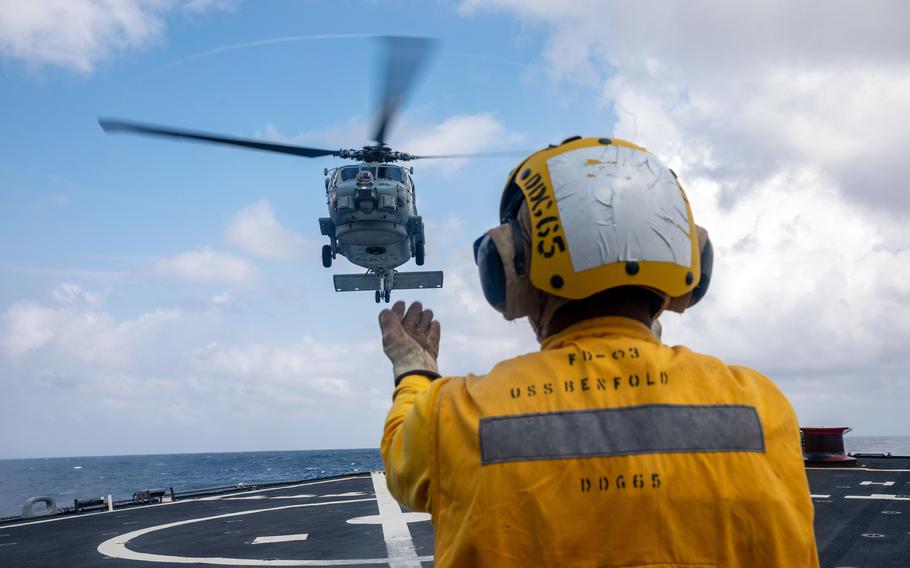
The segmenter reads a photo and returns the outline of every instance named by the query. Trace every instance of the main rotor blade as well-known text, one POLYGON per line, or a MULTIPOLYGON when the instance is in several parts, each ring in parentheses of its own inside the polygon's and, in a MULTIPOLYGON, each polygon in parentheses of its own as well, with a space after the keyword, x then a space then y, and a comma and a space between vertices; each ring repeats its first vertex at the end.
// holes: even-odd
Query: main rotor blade
POLYGON ((389 128, 407 94, 412 83, 435 43, 433 39, 417 37, 386 37, 382 39, 386 47, 384 66, 384 74, 381 80, 383 86, 380 91, 381 97, 378 103, 379 114, 374 139, 380 145, 385 144, 389 128))
POLYGON ((469 158, 491 158, 500 157, 523 156, 529 156, 533 151, 519 150, 515 150, 513 151, 490 152, 480 153, 448 154, 444 155, 412 155, 410 159, 446 159, 469 158))
POLYGON ((114 119, 99 118, 98 123, 107 134, 121 132, 207 142, 243 147, 266 151, 306 157, 337 156, 341 150, 331 150, 264 142, 253 140, 179 129, 151 125, 114 119))

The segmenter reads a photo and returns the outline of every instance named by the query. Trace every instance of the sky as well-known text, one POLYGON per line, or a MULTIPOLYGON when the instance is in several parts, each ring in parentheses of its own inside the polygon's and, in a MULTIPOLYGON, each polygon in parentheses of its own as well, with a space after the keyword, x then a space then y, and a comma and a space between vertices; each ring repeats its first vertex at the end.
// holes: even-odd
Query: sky
MULTIPOLYGON (((491 0, 257 2, 238 0, 0 0, 0 406, 0 458, 186 452, 377 447, 392 388, 391 367, 381 350, 372 294, 334 293, 330 275, 361 270, 340 258, 330 270, 321 267, 318 217, 326 215, 322 169, 342 163, 332 158, 309 159, 127 136, 106 136, 97 125, 99 115, 328 148, 367 145, 376 97, 377 34, 438 37, 437 49, 390 134, 395 149, 426 154, 536 149, 573 135, 622 137, 646 147, 680 175, 698 223, 709 229, 715 249, 714 275, 708 296, 690 312, 663 315, 664 340, 755 369, 772 378, 791 400, 803 426, 845 425, 857 435, 910 435, 910 191, 910 128, 910 5, 904 2, 646 2, 491 0)), ((419 208, 427 226, 427 268, 446 271, 442 291, 395 292, 396 298, 424 301, 443 323, 440 368, 444 374, 484 373, 502 359, 538 349, 527 321, 506 322, 483 300, 471 254, 472 240, 497 222, 498 200, 515 157, 414 163, 419 208)))

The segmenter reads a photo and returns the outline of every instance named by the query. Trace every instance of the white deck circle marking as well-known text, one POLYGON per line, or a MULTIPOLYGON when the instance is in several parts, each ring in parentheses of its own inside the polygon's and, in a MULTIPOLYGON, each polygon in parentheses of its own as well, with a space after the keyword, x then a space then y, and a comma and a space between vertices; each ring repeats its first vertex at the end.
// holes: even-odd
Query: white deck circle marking
MULTIPOLYGON (((399 515, 405 523, 411 523, 422 522, 431 520, 431 515, 427 513, 417 512, 402 513, 399 515)), ((353 518, 346 521, 349 524, 382 524, 384 517, 380 515, 372 515, 370 516, 366 516, 353 518)))
MULTIPOLYGON (((375 500, 372 498, 298 504, 229 513, 162 524, 122 534, 102 542, 97 549, 99 553, 114 558, 153 562, 181 564, 201 564, 243 566, 339 566, 363 564, 393 564, 394 560, 390 558, 346 559, 328 560, 231 558, 219 557, 189 557, 137 552, 125 547, 129 541, 145 534, 180 526, 212 520, 280 510, 371 501, 375 500)), ((427 562, 433 560, 433 556, 415 557, 416 562, 427 562)))

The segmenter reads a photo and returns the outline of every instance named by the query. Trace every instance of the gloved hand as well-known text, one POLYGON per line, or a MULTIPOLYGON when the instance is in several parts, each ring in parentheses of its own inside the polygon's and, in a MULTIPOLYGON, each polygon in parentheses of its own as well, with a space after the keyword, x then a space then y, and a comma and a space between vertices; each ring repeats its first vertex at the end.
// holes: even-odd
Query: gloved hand
POLYGON ((421 302, 413 302, 405 313, 405 302, 397 301, 392 308, 380 311, 379 320, 384 351, 392 362, 396 386, 403 377, 409 374, 420 374, 433 378, 439 378, 437 360, 441 329, 438 321, 434 320, 432 310, 423 310, 421 302))

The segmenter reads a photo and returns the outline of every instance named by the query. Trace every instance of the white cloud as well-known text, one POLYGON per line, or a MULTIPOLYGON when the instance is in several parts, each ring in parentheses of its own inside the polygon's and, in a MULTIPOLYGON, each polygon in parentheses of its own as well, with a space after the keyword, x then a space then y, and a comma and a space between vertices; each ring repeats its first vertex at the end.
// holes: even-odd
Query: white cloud
POLYGON ((461 5, 467 14, 491 7, 512 11, 527 20, 543 23, 552 33, 542 55, 555 79, 582 70, 601 84, 604 103, 614 105, 620 118, 612 134, 635 139, 684 172, 708 169, 715 178, 724 177, 731 192, 742 176, 761 176, 771 168, 822 167, 835 176, 841 191, 857 200, 910 210, 910 194, 901 190, 910 173, 910 162, 901 158, 898 150, 910 145, 910 132, 902 126, 910 121, 910 50, 903 24, 910 16, 910 4, 884 1, 866 9, 847 2, 804 2, 797 6, 781 1, 750 3, 707 1, 663 3, 659 8, 643 3, 612 9, 588 0, 564 1, 471 0, 461 5))
POLYGON ((668 314, 667 337, 761 369, 773 375, 794 378, 838 373, 861 367, 878 371, 863 380, 866 387, 889 380, 883 369, 895 362, 910 363, 904 347, 910 335, 910 236, 903 229, 906 220, 863 209, 839 199, 832 179, 812 170, 782 171, 760 181, 730 207, 721 207, 719 184, 698 179, 699 198, 693 205, 709 228, 716 246, 715 276, 705 301, 678 321, 668 314))
POLYGON ((290 231, 283 227, 275 216, 272 206, 265 200, 260 200, 255 203, 237 212, 227 230, 227 240, 249 253, 262 258, 289 260, 298 260, 304 256, 308 249, 318 249, 316 241, 309 241, 301 235, 290 231))
POLYGON ((157 276, 193 284, 215 284, 226 283, 243 285, 251 283, 256 280, 258 273, 256 267, 246 260, 235 255, 215 251, 208 247, 202 247, 197 249, 181 253, 174 256, 160 259, 154 263, 153 271, 157 276))
POLYGON ((165 27, 164 14, 177 6, 194 13, 212 9, 231 9, 234 3, 221 0, 147 0, 0 0, 0 54, 25 61, 30 66, 47 65, 68 68, 87 74, 92 72, 98 62, 108 59, 117 51, 141 47, 160 39, 165 27))
POLYGON ((12 304, 3 316, 4 323, 3 346, 4 352, 11 356, 15 356, 35 350, 44 345, 54 337, 56 328, 62 315, 59 311, 30 302, 12 304))
POLYGON ((345 394, 350 392, 350 377, 356 377, 359 370, 364 371, 371 366, 362 359, 377 356, 377 350, 374 344, 329 343, 316 340, 309 335, 300 340, 285 347, 276 347, 256 343, 237 346, 214 342, 193 352, 193 368, 197 373, 236 378, 259 382, 271 382, 277 385, 298 387, 305 384, 321 393, 345 394))
POLYGON ((62 283, 51 292, 53 299, 62 304, 71 304, 85 303, 91 305, 97 305, 103 301, 103 294, 88 292, 78 285, 71 283, 62 283))
MULTIPOLYGON (((479 153, 490 150, 502 150, 522 140, 521 136, 511 131, 491 113, 465 114, 452 116, 440 123, 423 128, 407 131, 399 148, 403 151, 419 155, 439 155, 473 153, 479 153)), ((455 172, 466 163, 467 159, 446 159, 421 161, 421 168, 437 168, 448 174, 455 172)))
MULTIPOLYGON (((269 345, 239 338, 234 330, 225 331, 225 314, 154 308, 130 317, 120 317, 100 304, 72 301, 72 297, 98 295, 87 291, 75 292, 71 284, 56 289, 48 302, 20 301, 0 311, 0 387, 11 396, 5 416, 9 424, 39 414, 43 423, 28 440, 47 439, 37 450, 15 438, 0 444, 1 455, 127 452, 136 437, 156 432, 145 451, 234 450, 248 448, 340 447, 372 445, 380 430, 385 409, 373 403, 379 395, 387 401, 391 390, 390 365, 385 360, 377 342, 322 341, 308 336, 285 345, 269 345), (192 438, 182 436, 188 427, 194 429, 192 438), (208 339, 226 334, 225 342, 208 339), (94 444, 94 436, 102 436, 104 443, 94 444), (358 416, 348 427, 346 416, 358 416), (115 424, 116 432, 105 431, 115 424)), ((229 301, 229 293, 218 293, 213 302, 229 301)))
POLYGON ((3 332, 0 342, 3 353, 10 359, 20 359, 31 356, 39 357, 41 363, 46 363, 57 371, 72 370, 76 367, 89 366, 96 370, 122 369, 129 366, 134 348, 155 335, 159 329, 182 316, 179 311, 171 309, 157 309, 140 315, 134 319, 117 322, 110 314, 99 307, 101 295, 87 292, 72 284, 62 284, 52 292, 55 304, 47 305, 35 302, 17 302, 8 307, 3 316, 3 332))

